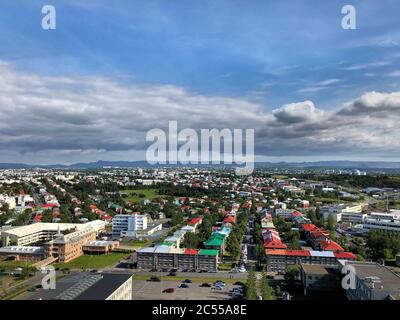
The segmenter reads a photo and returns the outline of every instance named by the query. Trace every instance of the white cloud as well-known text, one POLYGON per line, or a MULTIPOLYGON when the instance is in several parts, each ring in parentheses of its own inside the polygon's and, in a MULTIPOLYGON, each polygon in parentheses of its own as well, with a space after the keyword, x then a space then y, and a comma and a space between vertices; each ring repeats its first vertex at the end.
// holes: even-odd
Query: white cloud
MULTIPOLYGON (((0 64, 0 161, 49 163, 53 162, 68 163, 73 161, 112 160, 138 159, 146 148, 145 135, 148 130, 155 128, 167 128, 169 120, 177 120, 179 129, 190 128, 197 130, 204 128, 254 128, 256 133, 256 151, 259 155, 277 157, 323 156, 336 158, 342 154, 344 159, 351 153, 366 157, 400 157, 400 133, 397 126, 400 121, 400 92, 385 93, 379 92, 369 92, 335 109, 321 110, 310 100, 284 105, 268 113, 264 105, 246 100, 219 96, 207 96, 191 92, 179 87, 170 85, 156 86, 123 85, 105 77, 52 77, 16 72, 9 64, 0 64)), ((326 83, 336 83, 329 78, 326 83)))
POLYGON ((400 70, 396 70, 388 74, 388 76, 393 77, 399 77, 400 75, 400 70))

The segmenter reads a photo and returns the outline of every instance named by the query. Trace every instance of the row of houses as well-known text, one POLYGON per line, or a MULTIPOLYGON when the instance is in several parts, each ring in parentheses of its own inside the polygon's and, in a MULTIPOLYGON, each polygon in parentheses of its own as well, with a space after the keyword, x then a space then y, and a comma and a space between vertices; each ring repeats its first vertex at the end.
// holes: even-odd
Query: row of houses
POLYGON ((307 239, 311 244, 314 250, 288 250, 286 244, 282 242, 279 233, 274 227, 271 214, 264 211, 261 219, 262 231, 265 253, 267 260, 268 271, 280 273, 284 273, 287 267, 293 265, 307 264, 330 265, 337 265, 338 261, 342 259, 349 260, 355 260, 356 256, 352 253, 343 251, 345 250, 338 244, 329 238, 329 232, 310 223, 309 219, 303 216, 301 212, 294 210, 285 218, 291 220, 305 235, 307 239))

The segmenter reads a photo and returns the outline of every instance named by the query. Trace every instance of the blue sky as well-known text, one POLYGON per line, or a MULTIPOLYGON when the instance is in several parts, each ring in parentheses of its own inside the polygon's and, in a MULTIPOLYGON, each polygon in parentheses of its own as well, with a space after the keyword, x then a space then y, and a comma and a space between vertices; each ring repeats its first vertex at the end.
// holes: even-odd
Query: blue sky
POLYGON ((399 4, 395 1, 351 1, 357 11, 357 30, 342 30, 341 25, 341 7, 349 1, 220 1, 171 1, 36 1, 6 0, 1 3, 0 18, 0 59, 15 63, 18 68, 43 74, 62 75, 95 74, 108 75, 136 83, 173 84, 207 95, 242 96, 263 100, 271 108, 298 100, 311 99, 322 107, 333 107, 368 90, 393 91, 400 85, 385 75, 400 68, 399 28, 398 15, 399 4), (40 27, 41 8, 45 4, 54 4, 57 10, 57 31, 44 32, 40 27), (350 70, 345 69, 359 64, 360 69, 350 70), (333 78, 332 85, 320 86, 333 78), (374 66, 381 61, 382 65, 374 66))
MULTIPOLYGON (((397 111, 397 94, 400 90, 400 43, 399 4, 397 0, 327 1, 306 0, 274 1, 216 0, 204 1, 66 0, 2 0, 0 6, 0 61, 4 65, 0 71, 0 81, 14 83, 2 104, 0 91, 0 109, 6 112, 8 100, 21 103, 15 108, 32 113, 32 121, 37 120, 40 111, 46 110, 48 118, 41 117, 42 124, 55 119, 65 131, 85 132, 90 127, 70 129, 68 119, 86 118, 73 104, 78 102, 88 106, 93 117, 99 116, 98 123, 102 122, 100 107, 94 108, 96 103, 108 103, 114 108, 127 101, 119 100, 122 92, 127 94, 145 87, 139 94, 182 102, 172 108, 175 113, 187 109, 188 117, 194 108, 198 108, 198 122, 191 124, 196 128, 206 122, 202 114, 219 107, 211 105, 216 101, 225 107, 229 105, 242 106, 244 122, 252 126, 251 119, 258 119, 263 123, 254 123, 263 138, 258 147, 260 153, 288 159, 311 159, 356 158, 345 150, 359 150, 361 159, 382 159, 382 154, 390 155, 391 159, 400 159, 400 154, 390 141, 395 126, 391 122, 369 123, 367 119, 383 117, 375 113, 371 116, 358 106, 395 105, 397 111), (57 11, 57 30, 45 31, 41 28, 41 7, 48 4, 54 5, 57 11), (345 30, 341 28, 342 6, 352 4, 357 11, 357 30, 345 30), (266 139, 271 139, 269 128, 281 126, 287 135, 284 148, 282 141, 276 141, 273 149, 264 146, 266 139), (60 109, 46 109, 40 100, 44 98, 43 88, 47 89, 66 79, 76 85, 72 88, 57 87, 57 93, 46 95, 46 105, 57 105, 60 109), (304 145, 314 145, 314 141, 323 142, 321 146, 307 149, 304 154, 294 154, 291 150, 300 142, 292 140, 301 131, 304 145), (323 128, 324 124, 331 130, 338 120, 336 112, 346 126, 346 136, 329 136, 323 128), (359 122, 365 126, 364 131, 354 132, 349 114, 354 118, 354 110, 359 111, 359 122), (100 102, 90 94, 106 82, 104 100, 100 102), (309 111, 313 123, 285 122, 289 119, 302 119, 309 111), (352 111, 340 112, 345 103, 353 104, 352 111), (360 142, 358 137, 371 134, 366 140, 360 142), (302 115, 291 118, 291 111, 302 115), (81 79, 93 79, 93 85, 81 79), (205 101, 212 106, 209 110, 204 105, 205 101), (376 149, 376 143, 387 149, 376 149), (305 128, 314 130, 309 136, 305 128), (378 135, 386 141, 375 140, 378 135), (373 95, 373 91, 384 95, 373 95), (372 134, 370 128, 377 129, 372 134)), ((0 130, 3 135, 3 149, 21 142, 21 146, 0 157, 0 161, 13 161, 21 154, 23 162, 64 161, 132 158, 134 152, 126 146, 132 143, 132 149, 138 150, 133 141, 114 144, 118 135, 100 138, 109 142, 98 149, 94 140, 83 143, 77 138, 75 143, 65 137, 50 139, 47 133, 39 133, 39 128, 29 131, 21 127, 18 139, 0 125, 0 130), (22 140, 28 137, 42 143, 31 150, 22 140), (46 146, 60 155, 42 160, 46 146), (126 156, 114 152, 127 150, 126 156)), ((242 123, 239 116, 224 123, 214 124, 233 126, 242 123)), ((142 116, 143 112, 138 109, 134 116, 142 116)), ((217 117, 211 114, 210 124, 217 117)))

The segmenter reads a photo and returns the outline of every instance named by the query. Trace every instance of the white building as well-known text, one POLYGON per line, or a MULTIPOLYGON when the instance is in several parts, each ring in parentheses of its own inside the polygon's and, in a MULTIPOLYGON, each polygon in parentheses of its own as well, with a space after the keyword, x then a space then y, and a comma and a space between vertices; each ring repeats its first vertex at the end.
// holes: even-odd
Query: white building
POLYGON ((63 232, 69 230, 73 230, 78 231, 83 229, 88 226, 90 226, 95 230, 97 234, 105 230, 105 222, 100 220, 96 220, 86 223, 79 223, 75 224, 71 223, 37 223, 29 225, 17 227, 5 230, 1 232, 2 245, 5 246, 13 245, 18 246, 25 246, 36 243, 49 241, 53 239, 55 235, 59 232, 63 232))
POLYGON ((141 214, 136 213, 132 214, 119 214, 115 216, 112 220, 112 231, 113 235, 124 236, 134 237, 138 231, 142 231, 148 229, 148 219, 146 214, 141 214))
POLYGON ((11 210, 15 209, 17 204, 16 201, 16 197, 12 196, 9 196, 5 194, 1 194, 0 197, 0 205, 3 204, 7 204, 10 210, 11 210))
POLYGON ((328 206, 324 206, 320 207, 320 211, 326 221, 331 213, 336 222, 341 222, 342 220, 342 215, 345 214, 361 214, 362 212, 362 208, 361 204, 353 206, 346 206, 343 204, 337 204, 339 205, 328 206))
POLYGON ((396 231, 400 231, 400 210, 390 210, 389 212, 385 213, 376 212, 372 212, 369 216, 364 219, 363 225, 363 229, 370 230, 375 229, 379 230, 396 231))

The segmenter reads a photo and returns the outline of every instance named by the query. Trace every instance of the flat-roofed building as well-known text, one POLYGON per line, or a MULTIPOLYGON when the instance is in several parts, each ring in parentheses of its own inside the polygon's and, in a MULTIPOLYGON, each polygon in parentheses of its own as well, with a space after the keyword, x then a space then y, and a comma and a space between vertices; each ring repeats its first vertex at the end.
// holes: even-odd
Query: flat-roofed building
POLYGON ((276 272, 281 274, 285 273, 286 268, 292 265, 309 264, 324 265, 333 266, 337 266, 339 260, 356 260, 356 256, 352 253, 348 252, 317 251, 303 250, 274 250, 266 249, 265 252, 267 259, 267 265, 268 271, 276 272))
POLYGON ((82 249, 84 253, 89 253, 94 254, 92 253, 105 254, 118 248, 119 246, 119 242, 117 241, 109 241, 96 240, 85 243, 82 247, 82 249))
POLYGON ((352 266, 354 270, 353 274, 355 278, 354 287, 346 290, 346 294, 349 300, 400 300, 400 277, 390 269, 377 263, 369 262, 350 262, 348 261, 344 264, 352 266))
POLYGON ((95 274, 89 273, 73 273, 57 280, 57 287, 53 290, 48 290, 40 289, 29 298, 31 300, 109 300, 132 300, 132 274, 124 273, 109 273, 104 272, 95 274))
POLYGON ((100 220, 97 220, 86 223, 79 223, 75 224, 69 223, 36 223, 24 226, 17 227, 5 230, 1 232, 1 237, 3 246, 15 245, 20 246, 27 246, 36 243, 41 243, 52 240, 57 233, 60 232, 64 233, 70 231, 78 231, 84 228, 88 225, 92 227, 96 234, 98 234, 105 230, 105 222, 100 220))
POLYGON ((320 296, 325 294, 338 293, 341 288, 340 284, 341 280, 341 276, 340 269, 337 267, 328 266, 324 265, 306 264, 301 264, 300 278, 304 289, 304 294, 307 296, 317 295, 320 296))
POLYGON ((0 247, 0 260, 11 260, 18 261, 37 262, 43 259, 44 255, 44 251, 43 247, 33 246, 9 246, 7 247, 0 247))
POLYGON ((219 253, 218 250, 210 249, 185 249, 175 248, 165 245, 162 245, 154 247, 147 247, 137 250, 137 267, 140 269, 170 269, 174 268, 183 270, 186 269, 191 269, 212 271, 216 271, 219 261, 218 257, 219 253))

